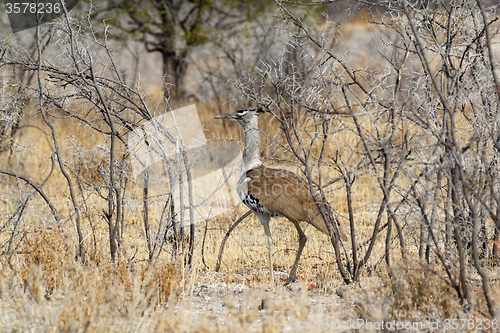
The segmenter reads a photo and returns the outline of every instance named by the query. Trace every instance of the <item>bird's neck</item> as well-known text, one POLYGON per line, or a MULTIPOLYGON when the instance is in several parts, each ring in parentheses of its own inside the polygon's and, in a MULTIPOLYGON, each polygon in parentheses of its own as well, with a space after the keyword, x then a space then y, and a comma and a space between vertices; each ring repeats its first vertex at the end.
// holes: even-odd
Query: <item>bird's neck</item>
POLYGON ((245 131, 245 144, 243 154, 243 172, 245 173, 250 170, 262 164, 260 160, 260 140, 258 128, 258 123, 253 126, 249 126, 245 131))

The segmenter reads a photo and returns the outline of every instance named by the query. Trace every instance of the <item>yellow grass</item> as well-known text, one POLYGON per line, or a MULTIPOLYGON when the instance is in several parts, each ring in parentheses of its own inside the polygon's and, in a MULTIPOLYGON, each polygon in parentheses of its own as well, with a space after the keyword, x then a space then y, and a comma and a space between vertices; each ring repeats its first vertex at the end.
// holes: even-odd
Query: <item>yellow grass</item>
MULTIPOLYGON (((87 198, 86 204, 92 208, 82 219, 86 253, 84 263, 76 257, 77 243, 74 213, 66 181, 56 166, 54 174, 43 188, 58 210, 62 222, 56 223, 44 201, 36 194, 29 203, 19 226, 22 239, 15 239, 9 252, 0 253, 0 331, 88 331, 92 332, 111 331, 149 332, 153 331, 226 332, 262 331, 267 332, 295 331, 313 325, 310 331, 345 322, 360 320, 378 323, 382 321, 422 323, 424 330, 434 321, 447 319, 488 319, 487 311, 478 276, 473 269, 468 270, 474 310, 469 318, 465 316, 455 292, 446 282, 442 266, 436 260, 429 265, 418 260, 418 220, 406 227, 408 262, 402 260, 398 240, 391 242, 392 271, 388 269, 383 259, 385 248, 385 230, 380 234, 372 255, 357 284, 345 285, 338 270, 332 245, 327 237, 309 226, 304 228, 308 240, 300 261, 297 281, 288 288, 282 287, 294 260, 298 242, 296 229, 284 219, 272 219, 271 224, 273 239, 273 257, 276 282, 270 285, 264 231, 257 218, 252 215, 235 229, 226 245, 220 272, 214 271, 221 242, 230 225, 248 209, 242 204, 226 214, 196 224, 195 250, 192 268, 183 267, 179 255, 175 261, 166 250, 150 265, 143 224, 142 207, 138 205, 126 210, 122 245, 115 263, 110 262, 108 226, 103 215, 107 203, 95 193, 87 198)), ((40 184, 50 172, 52 145, 47 127, 38 116, 27 115, 22 125, 37 126, 20 129, 15 139, 18 146, 14 152, 0 154, 0 168, 15 171, 40 184)), ((105 153, 91 154, 104 138, 91 134, 69 118, 55 123, 67 165, 83 167, 82 178, 95 185, 105 185, 98 171, 108 166, 105 153), (70 137, 92 159, 79 160, 70 137)), ((359 254, 364 255, 382 197, 375 175, 369 172, 357 179, 352 191, 359 254)), ((18 201, 33 190, 22 181, 0 174, 0 228, 18 208, 18 201)), ((197 108, 208 139, 221 136, 243 140, 239 124, 212 120, 217 109, 197 108)), ((281 139, 277 123, 267 115, 260 126, 272 139, 262 137, 263 150, 269 165, 275 163, 273 159, 293 160, 292 156, 273 146, 272 141, 281 139)), ((340 181, 331 187, 328 195, 333 208, 344 217, 348 215, 344 188, 340 181)), ((327 156, 356 145, 358 137, 343 133, 328 145, 327 156)), ((158 197, 150 203, 149 217, 154 231, 161 214, 166 197, 158 197)), ((356 25, 346 26, 342 32, 346 39, 370 25, 360 19, 356 25)), ((471 135, 464 118, 458 118, 459 140, 466 142, 471 135)), ((142 190, 132 182, 127 194, 138 203, 142 200, 142 190)), ((8 228, 0 232, 0 244, 7 244, 13 231, 11 222, 8 228)), ((494 281, 490 286, 495 301, 500 301, 500 281, 494 281)), ((368 132, 376 126, 368 117, 359 117, 368 132)), ((328 180, 340 176, 336 171, 324 170, 328 180)), ((404 133, 397 133, 396 144, 402 143, 404 133)), ((340 217, 339 222, 348 230, 348 220, 340 217)), ((400 195, 393 193, 392 199, 400 201, 400 195)), ((286 168, 293 169, 293 164, 284 164, 286 168)), ((499 275, 493 268, 488 273, 499 275)), ((170 251, 171 243, 164 247, 170 251)))
MULTIPOLYGON (((351 319, 379 322, 383 320, 424 322, 430 316, 460 317, 460 306, 453 290, 437 275, 415 260, 407 267, 400 259, 400 253, 395 240, 393 252, 393 269, 391 278, 381 257, 384 250, 384 237, 380 237, 369 263, 370 271, 363 270, 360 282, 349 286, 344 285, 336 266, 334 253, 328 238, 311 227, 304 228, 308 238, 298 271, 298 281, 288 288, 282 286, 293 262, 297 245, 297 234, 292 224, 283 219, 272 219, 273 245, 276 283, 270 286, 266 258, 265 236, 258 220, 253 216, 239 225, 227 242, 220 272, 214 272, 220 244, 227 229, 247 208, 241 205, 236 210, 197 224, 194 263, 189 271, 164 251, 153 265, 149 265, 140 208, 126 213, 123 245, 116 263, 110 263, 107 225, 102 215, 105 204, 96 197, 89 197, 87 204, 96 207, 91 218, 92 226, 85 221, 82 226, 85 234, 86 264, 75 258, 77 239, 67 183, 57 171, 43 188, 57 207, 62 217, 62 223, 56 224, 44 202, 36 195, 28 206, 21 224, 23 239, 11 254, 3 253, 0 262, 0 325, 6 331, 44 330, 49 331, 161 331, 256 331, 277 332, 316 322, 330 325, 351 319), (206 230, 203 259, 202 240, 206 230)), ((24 148, 3 159, 0 167, 28 175, 39 184, 49 172, 50 166, 48 139, 40 130, 30 128, 20 132, 15 140, 24 148)), ((353 199, 359 240, 366 241, 371 234, 381 195, 374 177, 368 174, 357 181, 353 199)), ((19 190, 32 191, 26 185, 12 177, 0 176, 0 191, 10 194, 2 202, 2 226, 16 208, 15 201, 19 190)), ((69 163, 75 162, 64 133, 78 133, 79 129, 71 120, 63 120, 56 123, 69 163)), ((338 186, 331 196, 333 208, 347 217, 344 188, 338 186)), ((198 110, 205 125, 212 133, 222 131, 220 123, 210 120, 213 116, 210 110, 198 110)), ((484 318, 485 305, 479 286, 474 291, 476 306, 475 318, 484 318)), ((157 221, 163 208, 162 203, 150 206, 150 221, 157 221)), ((83 135, 78 138, 82 147, 92 147, 97 139, 83 135)), ((238 138, 238 127, 229 125, 225 133, 238 138)), ((35 117, 26 121, 43 128, 43 123, 35 117)), ((413 259, 419 255, 411 244, 409 249, 413 259)), ((3 232, 1 241, 6 242, 11 232, 3 232)), ((131 188, 131 193, 140 199, 140 190, 131 188)), ((431 264, 434 268, 442 274, 439 264, 431 264)), ((99 165, 88 165, 90 171, 99 165)), ((347 228, 347 220, 339 220, 347 228)), ((88 177, 96 183, 100 179, 88 177)))

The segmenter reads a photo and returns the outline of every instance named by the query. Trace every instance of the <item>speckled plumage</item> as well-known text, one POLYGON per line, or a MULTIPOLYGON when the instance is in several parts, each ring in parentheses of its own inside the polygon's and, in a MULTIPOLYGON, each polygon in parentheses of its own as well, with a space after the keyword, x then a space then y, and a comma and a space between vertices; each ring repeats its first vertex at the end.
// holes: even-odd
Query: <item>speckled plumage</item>
MULTIPOLYGON (((244 176, 245 180, 239 183, 238 192, 244 204, 254 211, 274 217, 284 216, 293 222, 307 222, 323 233, 329 235, 328 230, 317 205, 310 193, 308 185, 305 181, 294 173, 286 170, 270 168, 260 165, 246 172, 244 176)), ((346 239, 345 233, 340 229, 342 240, 346 239)))

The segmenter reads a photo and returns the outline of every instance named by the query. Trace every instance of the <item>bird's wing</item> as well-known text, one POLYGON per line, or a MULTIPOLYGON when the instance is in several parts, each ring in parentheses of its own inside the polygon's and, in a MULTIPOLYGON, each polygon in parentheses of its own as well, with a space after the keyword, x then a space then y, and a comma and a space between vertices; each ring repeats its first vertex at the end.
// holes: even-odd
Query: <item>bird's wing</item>
MULTIPOLYGON (((248 198, 252 198, 252 203, 259 207, 258 211, 267 212, 270 216, 281 215, 286 217, 293 222, 298 222, 302 221, 310 223, 317 229, 325 234, 329 234, 328 229, 316 203, 310 193, 308 185, 305 181, 292 172, 278 169, 267 168, 262 165, 247 172, 245 177, 248 194, 248 198)), ((346 235, 341 225, 338 225, 340 236, 343 240, 347 239, 346 235)))
POLYGON ((311 209, 317 211, 317 207, 310 194, 307 183, 291 171, 268 168, 261 166, 247 172, 246 177, 250 178, 247 183, 248 191, 249 195, 258 200, 259 204, 271 212, 282 215, 293 221, 305 221, 310 222, 311 209))

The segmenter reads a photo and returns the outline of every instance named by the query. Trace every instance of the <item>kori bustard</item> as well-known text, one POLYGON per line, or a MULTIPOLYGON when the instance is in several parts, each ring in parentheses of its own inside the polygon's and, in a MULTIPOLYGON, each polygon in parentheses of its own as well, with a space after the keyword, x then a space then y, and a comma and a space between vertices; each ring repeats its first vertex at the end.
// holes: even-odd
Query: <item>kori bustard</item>
MULTIPOLYGON (((299 247, 295 259, 285 286, 294 280, 299 260, 307 239, 298 222, 307 222, 323 233, 329 235, 328 230, 317 205, 310 193, 308 185, 305 181, 292 172, 286 170, 269 168, 262 165, 260 158, 260 140, 258 126, 258 113, 265 113, 259 108, 248 108, 239 110, 230 114, 219 115, 214 119, 224 119, 235 120, 244 128, 245 138, 243 156, 242 175, 237 185, 237 192, 244 204, 250 208, 257 216, 264 228, 267 248, 271 283, 273 283, 273 267, 271 253, 271 235, 269 227, 270 218, 284 216, 293 223, 299 235, 299 247)), ((339 231, 341 239, 346 240, 346 235, 339 224, 335 229, 339 231)))

